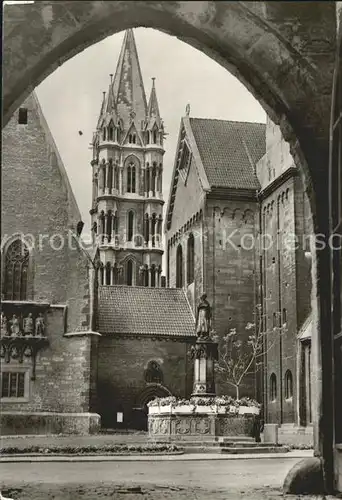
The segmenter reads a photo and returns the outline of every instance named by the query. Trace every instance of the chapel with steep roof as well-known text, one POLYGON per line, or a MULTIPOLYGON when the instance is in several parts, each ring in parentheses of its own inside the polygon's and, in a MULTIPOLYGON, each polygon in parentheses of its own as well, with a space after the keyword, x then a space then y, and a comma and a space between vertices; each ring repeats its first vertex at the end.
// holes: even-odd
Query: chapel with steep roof
POLYGON ((133 30, 129 29, 125 34, 114 78, 111 74, 108 91, 104 93, 96 130, 93 135, 92 184, 92 206, 90 211, 91 217, 93 240, 99 251, 100 284, 105 285, 123 284, 131 286, 161 287, 162 259, 163 252, 162 239, 163 207, 164 203, 162 194, 164 125, 160 115, 154 77, 149 101, 147 102, 133 30))

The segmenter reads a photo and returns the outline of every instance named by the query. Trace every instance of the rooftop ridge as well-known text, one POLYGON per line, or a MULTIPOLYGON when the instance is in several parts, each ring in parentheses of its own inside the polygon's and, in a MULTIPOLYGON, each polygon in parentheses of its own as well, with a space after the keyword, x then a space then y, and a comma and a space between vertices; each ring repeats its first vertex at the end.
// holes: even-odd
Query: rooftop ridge
POLYGON ((230 120, 215 118, 195 117, 187 117, 191 120, 197 120, 210 121, 214 121, 228 123, 250 124, 254 125, 255 124, 262 125, 266 127, 266 122, 257 122, 242 120, 230 120))

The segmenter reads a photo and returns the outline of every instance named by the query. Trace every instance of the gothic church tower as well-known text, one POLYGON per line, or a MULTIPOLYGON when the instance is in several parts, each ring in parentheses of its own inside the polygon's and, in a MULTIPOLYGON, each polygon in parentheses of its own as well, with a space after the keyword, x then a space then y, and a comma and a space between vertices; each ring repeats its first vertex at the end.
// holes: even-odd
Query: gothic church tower
POLYGON ((164 202, 162 196, 163 154, 164 127, 160 115, 155 86, 154 77, 150 97, 147 103, 133 31, 131 28, 126 31, 114 78, 111 74, 108 92, 104 94, 99 118, 93 138, 93 159, 91 163, 93 172, 91 220, 94 242, 99 250, 100 266, 100 284, 109 285, 120 284, 153 287, 160 286, 162 255, 162 215, 164 202))

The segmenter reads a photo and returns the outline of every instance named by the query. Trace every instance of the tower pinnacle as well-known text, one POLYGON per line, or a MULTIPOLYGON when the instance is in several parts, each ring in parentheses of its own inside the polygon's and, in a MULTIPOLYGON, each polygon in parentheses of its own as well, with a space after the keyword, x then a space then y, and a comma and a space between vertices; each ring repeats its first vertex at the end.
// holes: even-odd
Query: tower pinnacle
POLYGON ((135 114, 135 119, 137 126, 141 127, 142 122, 145 120, 147 109, 146 97, 142 77, 137 50, 132 29, 128 29, 125 33, 124 39, 115 74, 113 82, 113 92, 115 97, 118 114, 122 118, 125 130, 129 127, 132 110, 135 114))

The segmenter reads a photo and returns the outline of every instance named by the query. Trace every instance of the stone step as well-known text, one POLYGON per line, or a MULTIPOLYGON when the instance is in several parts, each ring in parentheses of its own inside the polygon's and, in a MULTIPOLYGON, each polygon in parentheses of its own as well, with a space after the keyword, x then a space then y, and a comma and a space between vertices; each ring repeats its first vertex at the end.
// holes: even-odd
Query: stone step
POLYGON ((254 443, 255 441, 256 440, 252 437, 244 436, 221 436, 217 438, 219 442, 243 442, 254 443))
POLYGON ((266 447, 259 446, 254 447, 221 447, 220 449, 221 453, 232 454, 253 454, 274 453, 286 453, 289 451, 289 447, 279 446, 264 446, 266 447))
POLYGON ((217 446, 203 445, 205 446, 189 446, 186 444, 184 445, 177 445, 178 447, 184 451, 184 453, 216 453, 216 454, 220 453, 220 448, 217 446))
POLYGON ((222 447, 254 447, 252 448, 259 447, 274 447, 279 446, 272 443, 267 443, 261 442, 257 443, 257 442, 246 441, 242 441, 232 442, 228 440, 226 440, 220 443, 221 448, 222 447))

